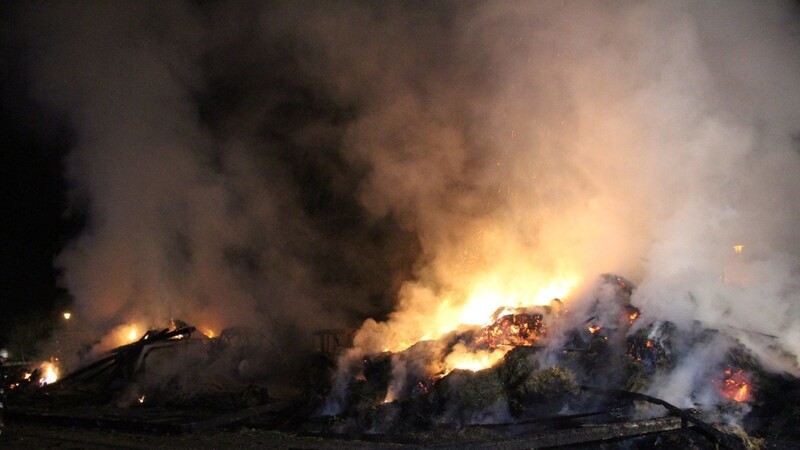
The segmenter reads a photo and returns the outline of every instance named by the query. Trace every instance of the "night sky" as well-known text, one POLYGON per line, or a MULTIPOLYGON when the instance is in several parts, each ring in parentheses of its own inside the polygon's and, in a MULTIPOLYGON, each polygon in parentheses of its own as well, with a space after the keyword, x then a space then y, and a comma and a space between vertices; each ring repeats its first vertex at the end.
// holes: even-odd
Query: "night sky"
POLYGON ((70 147, 70 131, 64 118, 47 112, 30 97, 24 44, 13 32, 12 8, 7 4, 3 7, 0 47, 0 134, 3 145, 2 158, 2 208, 5 218, 2 228, 2 282, 5 294, 0 306, 0 342, 7 342, 10 333, 21 332, 20 328, 36 328, 35 333, 46 333, 46 327, 38 327, 42 322, 49 323, 58 313, 58 307, 70 304, 68 294, 57 285, 58 273, 53 264, 53 259, 68 241, 81 229, 81 211, 68 209, 66 184, 63 177, 65 156, 70 147))

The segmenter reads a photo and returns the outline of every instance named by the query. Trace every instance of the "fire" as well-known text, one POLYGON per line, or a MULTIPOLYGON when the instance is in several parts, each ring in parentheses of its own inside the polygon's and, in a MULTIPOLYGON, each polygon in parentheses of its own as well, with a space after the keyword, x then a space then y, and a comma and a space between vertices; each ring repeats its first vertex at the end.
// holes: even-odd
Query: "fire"
POLYGON ((117 326, 110 330, 92 350, 94 352, 101 353, 117 347, 129 344, 136 341, 142 337, 143 333, 141 330, 147 330, 146 325, 138 322, 129 322, 117 326))
POLYGON ((748 401, 750 397, 751 386, 750 385, 749 377, 744 370, 739 370, 735 372, 728 368, 725 372, 725 377, 720 387, 721 394, 725 397, 740 403, 748 401))
POLYGON ((479 283, 468 297, 468 300, 458 315, 460 324, 471 325, 486 325, 493 319, 492 314, 502 308, 513 307, 526 307, 548 305, 555 299, 565 298, 578 284, 580 280, 577 276, 560 276, 543 286, 521 286, 517 289, 507 292, 493 282, 479 283))
POLYGON ((538 313, 516 313, 501 309, 493 317, 498 317, 495 322, 479 330, 466 342, 460 342, 454 346, 444 360, 445 369, 441 376, 445 375, 455 369, 477 371, 492 367, 501 360, 510 349, 517 346, 533 346, 540 339, 546 336, 546 330, 543 320, 543 315, 538 313))
POLYGON ((483 329, 476 340, 476 344, 488 346, 491 350, 501 346, 532 346, 541 338, 546 337, 546 329, 543 322, 543 316, 537 313, 531 314, 521 313, 523 314, 516 314, 504 315, 498 319, 492 324, 483 329))
POLYGON ((510 348, 487 350, 481 350, 473 351, 464 344, 460 343, 454 347, 452 352, 446 357, 444 361, 447 373, 455 369, 460 369, 472 371, 477 371, 492 367, 503 358, 510 348))
POLYGON ((42 386, 53 383, 57 381, 59 377, 59 371, 54 361, 45 362, 40 365, 40 369, 41 375, 38 381, 39 385, 42 386))
POLYGON ((143 404, 145 402, 146 396, 143 394, 137 398, 137 400, 139 404, 143 404))
POLYGON ((129 342, 131 342, 136 341, 139 336, 139 333, 136 327, 137 326, 131 326, 128 332, 127 338, 129 342))
POLYGON ((597 333, 602 328, 598 325, 589 325, 588 328, 589 332, 593 334, 597 333))
POLYGON ((214 331, 212 329, 206 328, 205 330, 204 328, 203 334, 209 338, 214 338, 216 335, 214 331))

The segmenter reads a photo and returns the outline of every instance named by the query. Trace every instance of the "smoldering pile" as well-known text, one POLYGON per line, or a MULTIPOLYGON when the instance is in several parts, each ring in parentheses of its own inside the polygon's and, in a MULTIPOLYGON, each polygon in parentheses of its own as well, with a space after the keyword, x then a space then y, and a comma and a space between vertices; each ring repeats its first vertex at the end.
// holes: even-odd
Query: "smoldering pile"
MULTIPOLYGON (((434 427, 541 422, 553 419, 595 416, 601 422, 664 415, 663 405, 672 410, 700 410, 717 422, 744 424, 751 430, 763 429, 771 419, 797 417, 796 401, 775 401, 776 394, 788 385, 798 385, 796 377, 771 371, 738 339, 736 333, 708 328, 697 322, 687 329, 668 321, 649 321, 631 301, 634 286, 626 279, 613 275, 603 275, 588 309, 571 311, 557 299, 546 307, 497 311, 490 326, 459 329, 437 340, 421 340, 403 351, 362 354, 354 359, 355 349, 339 358, 339 369, 323 413, 337 413, 337 429, 347 431, 394 432, 434 427), (680 398, 676 406, 653 396, 674 389, 669 399, 680 398), (474 365, 462 363, 472 356, 474 365)), ((775 352, 790 360, 791 355, 776 348, 775 352)), ((800 400, 796 389, 793 398, 800 400)))
POLYGON ((22 372, 13 380, 11 402, 21 410, 42 406, 64 410, 75 404, 96 407, 113 406, 120 409, 139 408, 157 408, 180 409, 200 407, 215 410, 233 410, 268 403, 271 398, 264 380, 276 378, 270 362, 282 358, 267 336, 255 329, 237 327, 224 329, 219 335, 209 335, 177 319, 170 328, 153 328, 127 343, 105 351, 87 354, 73 371, 44 382, 37 383, 39 369, 22 372))

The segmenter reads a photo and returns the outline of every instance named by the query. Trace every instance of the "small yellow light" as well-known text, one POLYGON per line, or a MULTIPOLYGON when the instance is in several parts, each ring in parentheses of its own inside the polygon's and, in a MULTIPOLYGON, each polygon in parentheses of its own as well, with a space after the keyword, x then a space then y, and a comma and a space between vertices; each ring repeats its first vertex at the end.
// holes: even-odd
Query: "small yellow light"
POLYGON ((66 320, 70 320, 71 316, 72 316, 71 312, 68 311, 63 313, 63 318, 66 320))
POLYGON ((741 254, 743 250, 744 246, 742 245, 734 245, 733 247, 736 254, 741 254))

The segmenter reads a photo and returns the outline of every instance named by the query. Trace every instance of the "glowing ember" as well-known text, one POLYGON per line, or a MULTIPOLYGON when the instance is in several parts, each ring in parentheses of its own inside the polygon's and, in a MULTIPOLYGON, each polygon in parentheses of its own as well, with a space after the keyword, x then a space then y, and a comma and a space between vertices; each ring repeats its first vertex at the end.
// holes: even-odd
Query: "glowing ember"
POLYGON ((739 402, 747 402, 750 398, 750 392, 751 390, 749 377, 742 369, 735 372, 728 368, 725 372, 725 377, 720 386, 720 390, 722 395, 727 398, 739 402))
POLYGON ((40 386, 44 386, 48 384, 51 384, 58 380, 59 376, 58 368, 56 366, 54 362, 45 362, 40 365, 41 376, 38 381, 40 386))
POLYGON ((638 318, 640 314, 639 310, 631 306, 628 314, 628 318, 629 324, 633 324, 634 321, 638 318))
POLYGON ((512 314, 501 317, 493 324, 483 329, 476 340, 476 344, 484 344, 493 349, 501 345, 512 346, 532 346, 541 338, 547 335, 541 314, 512 314))
POLYGON ((216 334, 215 333, 213 330, 209 329, 205 329, 204 334, 209 338, 214 338, 216 334))
POLYGON ((445 370, 442 376, 455 369, 477 371, 492 367, 501 360, 510 349, 516 346, 532 346, 546 334, 542 314, 511 313, 507 310, 500 309, 494 317, 500 316, 494 323, 480 330, 470 343, 457 343, 444 360, 445 370))
POLYGON ((588 325, 588 330, 593 334, 597 333, 602 328, 598 325, 590 325, 589 327, 588 325))

